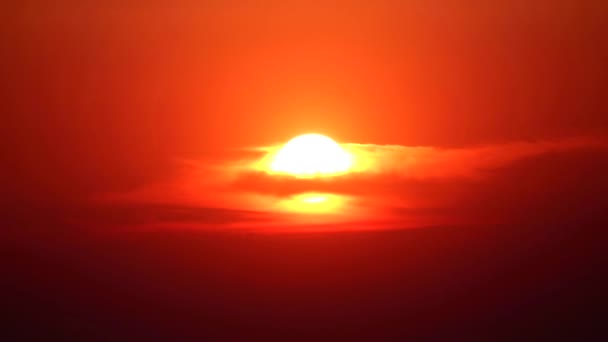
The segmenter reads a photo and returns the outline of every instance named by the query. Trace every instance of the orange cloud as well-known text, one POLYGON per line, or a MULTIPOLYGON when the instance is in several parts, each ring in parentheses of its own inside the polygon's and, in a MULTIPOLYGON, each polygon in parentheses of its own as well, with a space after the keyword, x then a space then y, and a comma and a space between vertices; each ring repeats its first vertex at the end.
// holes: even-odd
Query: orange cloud
MULTIPOLYGON (((267 173, 262 167, 276 147, 252 149, 239 152, 232 159, 213 162, 182 161, 174 178, 125 193, 104 194, 96 199, 106 203, 133 203, 223 209, 271 214, 263 224, 267 226, 287 224, 298 225, 341 224, 363 222, 384 222, 385 226, 416 226, 481 222, 502 222, 518 208, 531 204, 527 199, 535 197, 537 202, 553 188, 566 189, 568 182, 550 182, 555 173, 569 168, 572 177, 577 177, 578 170, 568 165, 581 163, 563 156, 585 155, 584 151, 602 151, 597 154, 604 157, 607 145, 602 141, 581 139, 559 141, 513 143, 509 144, 451 149, 363 144, 346 144, 342 146, 356 158, 352 172, 338 177, 305 179, 267 173), (521 167, 532 160, 541 162, 536 166, 521 167), (545 167, 556 160, 558 164, 555 169, 545 167)), ((203 215, 193 221, 205 221, 203 215)))

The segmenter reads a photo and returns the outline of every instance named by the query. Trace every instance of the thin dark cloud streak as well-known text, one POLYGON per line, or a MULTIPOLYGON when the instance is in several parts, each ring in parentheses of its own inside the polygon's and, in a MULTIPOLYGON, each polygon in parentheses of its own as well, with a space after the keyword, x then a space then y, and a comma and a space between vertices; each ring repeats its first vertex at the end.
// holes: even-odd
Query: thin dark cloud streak
MULTIPOLYGON (((358 145, 382 160, 382 167, 368 172, 356 172, 335 178, 301 179, 289 176, 274 175, 246 168, 230 169, 234 177, 217 178, 217 183, 203 185, 196 183, 200 179, 209 180, 212 176, 204 177, 212 170, 221 171, 221 164, 215 164, 213 169, 203 162, 187 161, 175 180, 163 182, 161 187, 153 184, 131 193, 115 194, 95 205, 78 217, 113 225, 148 225, 222 227, 226 229, 254 227, 258 229, 285 226, 296 214, 278 213, 268 208, 269 204, 292 198, 298 194, 310 192, 328 193, 347 197, 360 208, 373 208, 376 216, 332 224, 338 228, 376 229, 380 227, 419 226, 482 223, 501 224, 532 220, 552 222, 600 217, 601 193, 608 193, 608 147, 601 142, 571 142, 529 143, 453 150, 396 146, 358 145), (204 192, 207 200, 201 202, 180 198, 184 188, 204 192), (220 196, 236 198, 229 205, 213 204, 213 198, 220 196), (409 153, 411 158, 403 163, 399 157, 409 153), (427 167, 441 169, 425 173, 427 167)), ((225 161, 225 165, 246 165, 250 159, 237 159, 225 161)), ((328 226, 318 222, 309 226, 323 227, 328 226)))

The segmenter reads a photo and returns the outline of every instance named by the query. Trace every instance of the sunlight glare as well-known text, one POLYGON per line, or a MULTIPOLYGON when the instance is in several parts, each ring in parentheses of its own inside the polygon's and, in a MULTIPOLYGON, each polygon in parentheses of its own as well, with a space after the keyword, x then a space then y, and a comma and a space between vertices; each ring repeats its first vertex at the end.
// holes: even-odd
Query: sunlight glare
POLYGON ((284 173, 299 177, 329 176, 342 174, 348 171, 352 165, 352 156, 347 152, 337 143, 329 137, 318 134, 305 134, 297 137, 291 140, 280 149, 274 157, 269 167, 271 171, 278 173, 284 173))

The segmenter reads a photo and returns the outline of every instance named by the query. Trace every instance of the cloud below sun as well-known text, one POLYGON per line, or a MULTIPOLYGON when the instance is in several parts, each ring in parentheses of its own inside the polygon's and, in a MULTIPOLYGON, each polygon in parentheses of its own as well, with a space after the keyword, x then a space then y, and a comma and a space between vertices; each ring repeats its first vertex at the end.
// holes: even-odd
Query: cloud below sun
POLYGON ((592 176, 604 185, 608 167, 607 142, 595 139, 573 139, 537 142, 522 142, 458 148, 418 147, 347 143, 340 146, 354 158, 350 171, 337 176, 301 178, 269 172, 268 163, 282 145, 236 150, 229 159, 205 161, 183 160, 176 161, 176 171, 170 179, 154 183, 127 192, 99 194, 94 201, 103 206, 133 208, 123 212, 123 216, 131 214, 137 217, 141 227, 182 227, 215 229, 276 230, 319 230, 407 228, 445 225, 510 223, 531 215, 551 219, 559 217, 560 206, 586 199, 585 179, 592 176), (157 215, 137 215, 152 207, 157 215), (556 195, 564 199, 556 201, 556 195))

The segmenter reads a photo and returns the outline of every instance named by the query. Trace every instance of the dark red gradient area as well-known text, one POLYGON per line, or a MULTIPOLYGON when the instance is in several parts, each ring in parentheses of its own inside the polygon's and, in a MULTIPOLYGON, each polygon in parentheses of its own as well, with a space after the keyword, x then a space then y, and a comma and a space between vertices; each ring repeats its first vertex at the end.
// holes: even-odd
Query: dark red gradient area
POLYGON ((0 283, 0 341, 189 341, 352 341, 474 341, 547 340, 606 341, 605 312, 608 172, 608 0, 67 0, 24 0, 0 2, 0 283), (356 158, 351 172, 334 177, 302 179, 274 174, 262 165, 285 142, 306 132, 327 135, 356 158))

